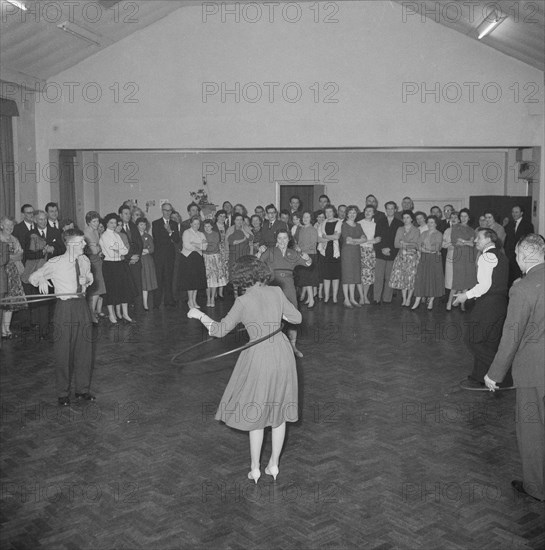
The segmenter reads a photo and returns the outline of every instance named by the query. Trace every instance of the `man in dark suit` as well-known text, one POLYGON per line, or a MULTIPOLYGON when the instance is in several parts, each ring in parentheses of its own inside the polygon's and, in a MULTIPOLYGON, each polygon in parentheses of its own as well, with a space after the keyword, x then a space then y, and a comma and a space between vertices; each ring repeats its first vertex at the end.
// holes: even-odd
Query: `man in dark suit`
POLYGON ((26 241, 28 235, 34 228, 34 208, 29 204, 24 204, 21 208, 21 213, 23 214, 23 218, 21 222, 15 225, 13 232, 13 234, 18 240, 21 246, 24 249, 26 241))
POLYGON ((390 201, 385 204, 386 214, 383 218, 379 218, 376 224, 375 237, 381 237, 381 242, 374 245, 376 257, 375 280, 373 294, 375 304, 388 303, 392 302, 393 290, 389 285, 390 278, 394 261, 398 251, 394 244, 397 229, 403 226, 403 222, 394 217, 397 207, 396 202, 390 201))
POLYGON ((137 291, 137 296, 139 299, 142 295, 142 265, 141 260, 143 245, 141 237, 137 227, 132 221, 131 216, 131 207, 125 204, 118 208, 118 212, 121 218, 122 226, 121 232, 126 234, 129 245, 129 251, 124 260, 127 262, 133 283, 137 291))
POLYGON ((288 225, 277 218, 278 212, 276 208, 273 204, 266 205, 266 213, 267 219, 264 221, 262 231, 262 244, 268 247, 275 246, 277 241, 276 233, 279 229, 288 230, 288 225))
POLYGON ((154 259, 157 277, 158 287, 154 294, 154 309, 159 308, 163 299, 166 307, 174 307, 175 303, 173 295, 173 276, 177 245, 180 241, 180 236, 176 222, 170 219, 173 209, 171 203, 163 203, 162 207, 162 217, 152 222, 152 232, 155 248, 154 255, 154 259))
POLYGON ((58 220, 59 214, 58 203, 51 202, 46 204, 45 209, 46 215, 47 213, 48 223, 49 227, 63 231, 58 220))
POLYGON ((225 227, 229 227, 234 224, 234 217, 233 206, 229 201, 225 201, 222 206, 222 209, 226 211, 226 216, 225 227))
POLYGON ((505 227, 506 236, 504 248, 509 261, 509 287, 518 278, 522 275, 521 271, 516 260, 515 248, 518 241, 525 236, 535 231, 532 223, 524 217, 524 211, 520 205, 515 205, 512 209, 512 218, 505 227))
MULTIPOLYGON (((25 242, 24 255, 27 265, 29 261, 48 260, 54 257, 62 255, 66 250, 61 231, 49 225, 47 216, 44 211, 38 210, 34 218, 35 226, 28 234, 25 242), (42 246, 34 246, 37 242, 42 246)), ((31 304, 30 309, 31 323, 37 325, 38 335, 40 339, 46 338, 49 331, 49 326, 53 316, 54 310, 54 302, 43 301, 35 304, 31 304)), ((26 294, 38 294, 38 288, 33 286, 29 283, 23 283, 23 287, 26 294)), ((50 293, 55 293, 51 287, 50 293)))
POLYGON ((544 480, 545 476, 545 370, 543 360, 545 345, 544 324, 545 304, 545 241, 540 235, 530 234, 522 239, 516 247, 516 260, 525 276, 514 283, 510 290, 508 310, 499 348, 485 378, 486 386, 492 391, 499 389, 498 385, 511 367, 516 391, 516 432, 522 464, 523 481, 515 480, 511 483, 516 491, 541 501, 545 500, 544 480))

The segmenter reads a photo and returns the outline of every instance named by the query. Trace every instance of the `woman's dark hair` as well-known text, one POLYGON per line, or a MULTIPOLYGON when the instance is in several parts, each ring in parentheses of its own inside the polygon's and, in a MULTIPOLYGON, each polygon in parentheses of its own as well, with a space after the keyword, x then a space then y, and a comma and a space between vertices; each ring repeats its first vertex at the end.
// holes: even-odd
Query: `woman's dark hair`
POLYGON ((244 215, 240 213, 236 213, 232 215, 233 222, 234 221, 238 220, 236 219, 241 217, 244 223, 244 215))
POLYGON ((254 256, 249 255, 245 255, 236 260, 232 270, 231 281, 234 286, 244 289, 251 287, 258 282, 259 282, 267 285, 272 278, 272 273, 269 267, 263 262, 254 256))
POLYGON ((328 210, 328 209, 333 211, 334 218, 335 217, 337 217, 337 211, 334 205, 333 205, 329 203, 323 209, 325 215, 325 211, 328 210))
POLYGON ((318 216, 323 215, 325 216, 325 214, 323 210, 321 208, 313 213, 313 218, 315 222, 317 220, 318 216))
POLYGON ((425 212, 421 211, 418 211, 414 212, 415 221, 417 217, 417 216, 421 216, 425 219, 427 219, 427 215, 428 216, 425 212))
POLYGON ((100 221, 100 215, 98 212, 94 211, 90 211, 86 213, 85 218, 86 224, 88 224, 95 219, 99 219, 100 221))
POLYGON ((114 219, 116 222, 116 224, 120 222, 122 220, 121 219, 118 214, 114 213, 108 213, 104 218, 103 223, 105 228, 106 228, 110 220, 114 219))
POLYGON ((403 219, 404 214, 405 215, 409 215, 410 216, 413 223, 416 221, 416 214, 415 214, 410 210, 403 210, 401 214, 403 219))
POLYGON ((215 222, 211 219, 205 219, 203 222, 203 229, 204 227, 204 226, 208 225, 212 226, 213 229, 215 225, 215 222))
POLYGON ((223 209, 221 209, 216 212, 215 217, 216 222, 217 224, 218 217, 223 214, 223 215, 227 216, 227 212, 223 209))
POLYGON ((275 243, 277 240, 279 235, 281 234, 285 234, 288 236, 289 240, 287 247, 288 248, 293 249, 295 245, 295 242, 291 233, 292 232, 287 229, 281 228, 276 231, 275 232, 275 243))
POLYGON ((303 218, 305 214, 309 214, 311 219, 310 221, 310 225, 313 225, 315 222, 314 214, 312 211, 308 210, 303 210, 300 216, 301 220, 301 223, 303 223, 303 218))
POLYGON ((262 227, 263 223, 262 217, 257 214, 253 214, 250 219, 250 225, 253 229, 253 225, 252 224, 254 219, 258 219, 260 223, 260 227, 262 227))
POLYGON ((192 216, 189 221, 191 225, 195 220, 198 220, 200 224, 202 221, 200 217, 201 216, 196 215, 194 216, 192 216))
MULTIPOLYGON (((355 211, 357 216, 360 212, 360 211, 357 205, 349 205, 347 206, 346 207, 346 219, 348 219, 348 213, 351 211, 355 211)), ((345 206, 343 205, 339 205, 339 207, 341 206, 345 206)))
POLYGON ((137 226, 141 223, 144 223, 146 227, 146 231, 148 231, 150 227, 150 224, 148 220, 144 217, 140 217, 135 221, 135 225, 137 226))
POLYGON ((467 214, 469 219, 468 221, 468 225, 471 226, 472 222, 473 222, 471 213, 469 209, 467 208, 461 208, 459 212, 459 218, 462 213, 466 213, 467 214))
POLYGON ((439 222, 437 216, 433 215, 429 215, 426 217, 426 221, 427 223, 430 219, 434 220, 434 221, 437 226, 439 222))

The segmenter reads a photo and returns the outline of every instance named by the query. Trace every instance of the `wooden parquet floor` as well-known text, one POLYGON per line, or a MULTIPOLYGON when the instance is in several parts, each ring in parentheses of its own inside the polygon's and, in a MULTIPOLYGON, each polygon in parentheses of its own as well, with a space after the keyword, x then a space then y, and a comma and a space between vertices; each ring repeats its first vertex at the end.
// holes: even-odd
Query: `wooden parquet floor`
MULTIPOLYGON (((138 326, 113 329, 101 324, 98 330, 93 388, 97 403, 61 409, 56 406, 51 344, 34 341, 31 335, 4 343, 1 353, 1 549, 286 549, 544 549, 544 506, 513 494, 509 481, 521 476, 515 433, 514 392, 463 392, 457 383, 468 374, 471 358, 461 339, 461 326, 467 318, 459 310, 448 314, 436 303, 436 310, 412 312, 395 304, 352 310, 329 304, 305 311, 299 343, 306 357, 298 362, 300 389, 300 421, 289 425, 277 483, 263 473, 257 486, 248 480, 249 454, 248 437, 214 420, 214 412, 237 357, 181 369, 170 364, 170 356, 204 337, 198 323, 186 320, 184 309, 135 313, 138 326)), ((234 347, 236 338, 203 346, 202 351, 209 355, 234 347)), ((266 433, 262 465, 264 470, 270 449, 270 433, 266 433)), ((229 303, 220 303, 212 315, 217 319, 228 310, 229 303)))

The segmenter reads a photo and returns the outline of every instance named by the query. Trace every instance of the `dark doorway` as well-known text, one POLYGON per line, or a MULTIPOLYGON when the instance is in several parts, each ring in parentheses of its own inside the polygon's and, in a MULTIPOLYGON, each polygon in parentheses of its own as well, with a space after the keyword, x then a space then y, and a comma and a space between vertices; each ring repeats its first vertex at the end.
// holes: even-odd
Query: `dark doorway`
POLYGON ((282 185, 280 187, 280 209, 289 209, 289 200, 291 196, 296 195, 300 198, 302 207, 303 210, 308 209, 314 211, 318 209, 318 200, 320 195, 324 194, 325 186, 320 184, 314 185, 282 185))
POLYGON ((62 220, 70 219, 76 222, 76 203, 75 180, 74 170, 76 158, 76 151, 72 150, 59 150, 59 198, 60 216, 62 220))
POLYGON ((502 224, 505 217, 511 219, 511 211, 514 205, 520 205, 526 214, 526 218, 531 220, 531 206, 532 198, 527 196, 501 196, 491 195, 489 196, 470 196, 469 201, 469 208, 473 217, 473 221, 476 227, 478 224, 478 218, 483 214, 485 210, 490 210, 495 214, 497 223, 502 224))

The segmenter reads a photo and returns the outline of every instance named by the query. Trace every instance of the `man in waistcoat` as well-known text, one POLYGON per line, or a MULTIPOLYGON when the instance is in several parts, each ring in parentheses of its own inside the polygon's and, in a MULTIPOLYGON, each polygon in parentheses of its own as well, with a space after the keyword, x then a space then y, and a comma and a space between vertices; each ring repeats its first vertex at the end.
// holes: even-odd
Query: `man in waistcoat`
MULTIPOLYGON (((475 238, 475 245, 481 253, 477 261, 477 284, 467 292, 458 294, 453 305, 461 304, 470 299, 476 300, 466 325, 466 343, 474 358, 473 370, 468 379, 461 382, 462 388, 473 390, 486 389, 484 378, 494 358, 498 348, 507 311, 508 279, 509 266, 507 258, 501 249, 501 241, 495 231, 489 228, 480 228, 477 232, 475 238)), ((504 388, 512 387, 513 381, 509 371, 500 386, 504 388)))

